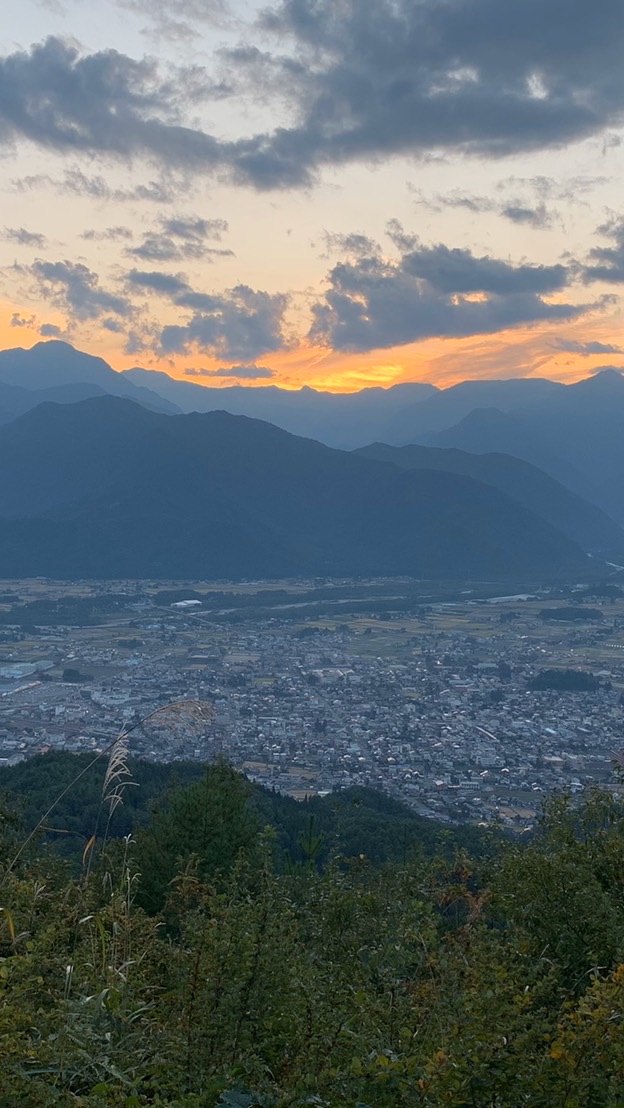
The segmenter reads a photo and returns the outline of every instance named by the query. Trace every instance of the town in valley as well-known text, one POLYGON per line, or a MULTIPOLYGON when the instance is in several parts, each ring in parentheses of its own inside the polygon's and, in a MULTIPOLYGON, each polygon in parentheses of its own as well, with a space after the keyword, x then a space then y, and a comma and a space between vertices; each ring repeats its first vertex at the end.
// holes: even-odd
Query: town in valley
POLYGON ((624 595, 616 575, 608 584, 537 588, 523 593, 497 595, 495 586, 436 587, 413 581, 291 581, 272 583, 10 581, 0 583, 0 768, 50 750, 98 752, 111 742, 122 727, 132 726, 131 753, 138 757, 159 762, 228 760, 254 780, 301 799, 359 784, 383 789, 423 815, 450 822, 498 823, 521 832, 533 825, 544 795, 558 789, 576 793, 593 784, 618 789, 618 760, 624 747, 624 595), (199 728, 154 712, 161 705, 188 699, 211 705, 210 718, 199 728))

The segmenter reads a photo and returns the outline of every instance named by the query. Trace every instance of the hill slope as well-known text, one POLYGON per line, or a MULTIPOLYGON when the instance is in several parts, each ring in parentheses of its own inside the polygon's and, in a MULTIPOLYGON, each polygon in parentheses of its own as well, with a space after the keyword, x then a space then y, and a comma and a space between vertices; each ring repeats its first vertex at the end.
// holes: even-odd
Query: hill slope
POLYGON ((188 381, 175 380, 164 373, 135 367, 122 375, 134 383, 155 391, 186 413, 225 410, 231 413, 265 420, 295 434, 316 439, 326 444, 343 449, 350 449, 364 444, 381 435, 387 423, 406 406, 415 407, 437 393, 435 386, 423 383, 406 383, 387 388, 371 387, 345 394, 324 392, 305 386, 297 390, 287 390, 271 385, 258 388, 234 385, 222 388, 199 385, 188 381))
POLYGON ((579 383, 558 389, 541 403, 516 409, 511 413, 493 410, 476 410, 454 426, 438 433, 420 436, 420 440, 430 445, 457 448, 482 453, 502 450, 537 465, 584 497, 597 504, 619 522, 624 522, 624 379, 616 370, 606 370, 579 383))
POLYGON ((587 552, 620 557, 624 552, 624 533, 620 527, 597 507, 579 496, 535 466, 505 453, 472 454, 458 449, 446 449, 414 445, 394 447, 378 442, 358 451, 360 455, 373 459, 392 463, 404 469, 436 469, 471 477, 497 488, 537 515, 551 523, 587 552))
POLYGON ((0 423, 12 418, 49 399, 62 403, 70 403, 101 393, 126 397, 150 409, 171 414, 179 411, 176 405, 160 396, 156 391, 142 385, 136 385, 123 374, 115 372, 103 359, 77 350, 69 344, 61 341, 51 340, 37 343, 30 349, 16 348, 0 351, 0 423), (3 403, 4 397, 10 398, 7 406, 3 403))
MULTIPOLYGON (((258 784, 249 784, 249 801, 264 827, 270 823, 279 833, 281 846, 293 862, 303 858, 298 842, 314 817, 315 833, 324 836, 323 860, 335 849, 353 857, 363 853, 375 863, 403 855, 408 844, 430 852, 451 853, 460 844, 466 847, 469 842, 476 850, 487 841, 480 830, 466 825, 460 831, 415 813, 402 802, 374 789, 358 787, 301 802, 258 784)), ((29 833, 67 787, 70 796, 55 806, 54 825, 61 833, 47 833, 46 842, 79 859, 96 826, 102 835, 104 827, 100 810, 103 780, 108 761, 105 757, 74 785, 75 776, 93 762, 93 753, 77 754, 51 752, 31 758, 13 767, 0 766, 0 794, 21 819, 24 831, 29 833)), ((131 758, 129 765, 133 782, 140 787, 125 789, 124 803, 116 808, 109 830, 115 839, 135 832, 148 823, 153 813, 166 807, 173 791, 183 789, 203 779, 207 766, 194 762, 155 763, 131 758)))
POLYGON ((268 577, 307 575, 409 575, 432 578, 502 577, 531 574, 553 576, 585 572, 588 563, 576 544, 504 494, 469 477, 442 472, 405 470, 298 438, 265 423, 221 412, 167 417, 111 396, 65 406, 45 404, 0 430, 0 471, 15 475, 0 490, 0 574, 111 577, 268 577))
POLYGON ((421 440, 425 436, 437 433, 455 425, 476 409, 495 408, 503 412, 513 412, 531 405, 543 404, 548 398, 565 390, 566 386, 544 379, 528 378, 501 380, 468 380, 439 391, 424 400, 422 404, 405 406, 388 424, 382 441, 398 445, 421 440))

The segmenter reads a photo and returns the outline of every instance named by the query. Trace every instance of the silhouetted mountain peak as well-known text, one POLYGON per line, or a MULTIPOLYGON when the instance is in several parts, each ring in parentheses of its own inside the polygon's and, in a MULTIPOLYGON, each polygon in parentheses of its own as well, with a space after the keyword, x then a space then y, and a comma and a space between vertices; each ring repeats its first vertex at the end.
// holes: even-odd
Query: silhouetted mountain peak
POLYGON ((101 358, 78 350, 68 343, 58 340, 40 341, 30 348, 14 348, 0 352, 0 381, 31 389, 41 389, 58 385, 81 383, 93 383, 103 385, 115 380, 118 376, 112 368, 101 358))
POLYGON ((575 392, 613 392, 617 390, 617 395, 620 396, 624 395, 624 372, 616 367, 607 366, 600 368, 595 374, 575 384, 569 388, 575 392))
POLYGON ((163 398, 154 390, 136 385, 123 374, 117 372, 102 358, 78 350, 68 343, 58 340, 50 340, 37 343, 30 348, 16 348, 0 351, 0 384, 17 386, 34 394, 43 393, 47 396, 35 397, 35 404, 45 400, 53 389, 77 389, 78 393, 73 395, 69 391, 64 398, 60 392, 57 399, 70 404, 95 387, 108 394, 126 396, 149 408, 173 414, 179 410, 175 404, 163 398))
MULTIPOLYGON (((451 437, 458 436, 496 432, 504 433, 515 426, 514 416, 495 407, 484 407, 474 409, 461 419, 447 431, 443 431, 435 436, 435 444, 443 443, 446 435, 451 437)), ((434 445, 433 441, 428 445, 434 445)))

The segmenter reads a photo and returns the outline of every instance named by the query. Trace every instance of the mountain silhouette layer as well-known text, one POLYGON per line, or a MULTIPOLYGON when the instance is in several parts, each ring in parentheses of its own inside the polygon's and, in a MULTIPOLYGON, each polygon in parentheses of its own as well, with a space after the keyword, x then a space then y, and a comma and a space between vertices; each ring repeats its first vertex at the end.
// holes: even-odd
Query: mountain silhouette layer
POLYGON ((127 397, 151 409, 172 414, 179 411, 178 407, 146 385, 136 385, 122 373, 115 372, 105 360, 77 350, 70 344, 55 339, 35 344, 31 349, 17 348, 0 351, 0 423, 5 422, 47 400, 55 400, 61 403, 71 403, 89 396, 107 394, 127 397))
POLYGON ((471 477, 497 488, 528 509, 551 523, 589 553, 621 558, 624 553, 624 531, 604 512, 535 466, 505 453, 473 454, 457 449, 446 449, 416 445, 397 447, 376 443, 357 451, 361 456, 392 463, 407 469, 435 469, 471 477))
POLYGON ((435 434, 423 435, 421 441, 428 445, 456 448, 476 453, 504 451, 538 466, 585 498, 600 506, 619 523, 624 523, 624 378, 618 370, 606 369, 590 378, 572 385, 559 388, 540 403, 516 408, 511 413, 493 409, 476 409, 455 425, 435 434))
POLYGON ((66 405, 46 403, 0 429, 0 469, 14 476, 0 487, 0 576, 253 578, 310 575, 409 575, 431 579, 506 578, 529 575, 550 578, 588 572, 591 563, 573 541, 499 490, 470 477, 441 471, 399 469, 396 465, 333 449, 312 440, 296 437, 267 423, 222 412, 170 416, 149 411, 130 401, 105 395, 66 405))

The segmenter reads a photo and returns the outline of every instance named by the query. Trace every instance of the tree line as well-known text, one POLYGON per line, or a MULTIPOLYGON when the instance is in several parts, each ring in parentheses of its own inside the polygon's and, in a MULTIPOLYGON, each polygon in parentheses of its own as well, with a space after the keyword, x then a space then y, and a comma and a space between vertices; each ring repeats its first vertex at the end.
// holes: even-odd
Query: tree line
POLYGON ((110 830, 132 794, 132 767, 113 751, 99 788, 98 829, 71 858, 59 854, 47 829, 27 844, 7 792, 2 806, 0 896, 0 1106, 235 1108, 447 1106, 487 1108, 619 1107, 624 1081, 624 808, 613 791, 588 793, 579 804, 562 795, 548 800, 536 834, 527 842, 484 833, 479 840, 440 831, 430 843, 404 836, 410 819, 395 802, 371 792, 335 800, 332 818, 299 804, 288 835, 280 824, 281 798, 260 793, 224 762, 158 795, 153 808, 120 838, 110 830), (384 818, 391 845, 371 857, 384 818))

